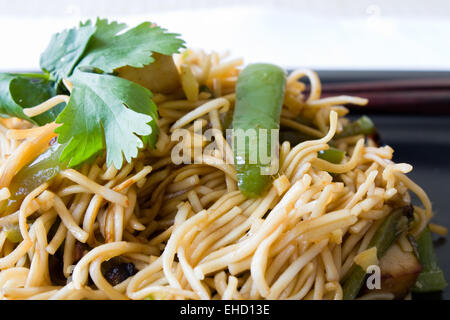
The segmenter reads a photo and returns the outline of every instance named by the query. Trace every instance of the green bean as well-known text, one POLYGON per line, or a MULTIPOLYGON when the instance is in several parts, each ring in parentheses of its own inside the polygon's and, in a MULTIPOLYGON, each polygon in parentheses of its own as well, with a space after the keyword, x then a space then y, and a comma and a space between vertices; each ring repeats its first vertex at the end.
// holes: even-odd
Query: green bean
POLYGON ((273 148, 270 136, 272 128, 278 130, 280 126, 280 115, 285 93, 286 79, 286 74, 284 70, 277 66, 270 64, 251 64, 244 69, 239 75, 236 86, 236 104, 234 112, 232 124, 233 132, 233 146, 235 166, 237 174, 238 185, 241 192, 248 197, 259 197, 267 188, 271 182, 271 175, 264 171, 270 167, 270 163, 262 163, 261 158, 263 154, 260 148, 263 142, 261 140, 260 129, 267 129, 267 138, 266 151, 270 152, 273 148), (244 137, 240 134, 250 134, 250 130, 257 134, 253 138, 245 139, 245 143, 238 143, 239 139, 244 137), (244 130, 239 133, 239 129, 244 130), (252 162, 256 157, 256 161, 252 162))
POLYGON ((418 258, 423 268, 417 279, 416 283, 413 289, 413 292, 420 293, 434 292, 443 290, 447 285, 443 272, 438 265, 436 255, 434 251, 433 244, 430 231, 427 227, 422 233, 416 241, 417 245, 418 258))
MULTIPOLYGON (((370 242, 368 248, 377 247, 377 255, 378 259, 381 259, 387 251, 400 235, 402 233, 407 230, 408 224, 408 216, 411 210, 411 206, 406 206, 394 210, 387 216, 378 228, 370 242)), ((363 285, 366 275, 366 271, 362 269, 359 265, 354 264, 347 275, 343 280, 343 296, 345 300, 352 300, 356 298, 363 285)))

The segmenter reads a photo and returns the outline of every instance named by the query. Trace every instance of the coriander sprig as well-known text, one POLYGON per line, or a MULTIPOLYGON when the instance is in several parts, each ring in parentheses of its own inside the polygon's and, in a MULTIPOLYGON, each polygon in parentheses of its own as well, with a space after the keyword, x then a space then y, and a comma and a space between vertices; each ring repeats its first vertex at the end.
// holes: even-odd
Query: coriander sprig
POLYGON ((115 70, 123 66, 142 67, 153 62, 152 52, 171 56, 185 46, 178 35, 147 22, 130 29, 124 24, 97 18, 95 24, 89 20, 74 28, 55 34, 40 59, 43 74, 16 74, 6 73, 0 74, 0 117, 17 117, 39 125, 54 121, 62 125, 57 129, 59 143, 66 144, 61 156, 61 161, 68 161, 70 166, 75 166, 106 150, 107 165, 113 165, 119 169, 125 161, 130 162, 147 143, 153 147, 158 135, 156 106, 151 99, 152 93, 140 85, 115 75, 115 70), (62 104, 35 117, 30 118, 24 114, 23 109, 35 106, 56 95, 67 92, 60 83, 66 77, 72 82, 73 87, 68 104, 62 104))

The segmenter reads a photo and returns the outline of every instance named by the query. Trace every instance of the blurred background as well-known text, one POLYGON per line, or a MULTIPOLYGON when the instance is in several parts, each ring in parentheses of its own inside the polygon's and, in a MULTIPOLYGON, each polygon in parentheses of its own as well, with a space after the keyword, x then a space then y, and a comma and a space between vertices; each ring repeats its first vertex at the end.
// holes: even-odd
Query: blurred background
POLYGON ((362 69, 377 70, 384 69, 407 70, 450 70, 450 40, 450 2, 446 0, 429 0, 425 1, 409 0, 318 0, 314 1, 306 0, 166 0, 162 1, 142 0, 0 0, 0 70, 38 70, 39 55, 46 46, 52 34, 62 29, 74 26, 81 20, 98 16, 123 21, 133 26, 145 20, 155 22, 173 32, 180 33, 190 47, 220 51, 231 50, 232 55, 244 57, 246 62, 270 61, 289 68, 303 66, 319 69, 362 69))

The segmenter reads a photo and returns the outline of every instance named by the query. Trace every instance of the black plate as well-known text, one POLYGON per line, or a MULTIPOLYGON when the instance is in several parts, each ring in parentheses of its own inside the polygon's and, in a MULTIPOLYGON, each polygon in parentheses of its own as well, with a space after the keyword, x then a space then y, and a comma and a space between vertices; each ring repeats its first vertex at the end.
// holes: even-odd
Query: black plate
MULTIPOLYGON (((432 202, 434 214, 433 222, 444 226, 450 229, 450 185, 450 116, 441 115, 437 116, 429 116, 409 114, 382 114, 378 113, 372 114, 369 109, 364 109, 364 113, 370 116, 378 130, 383 143, 389 145, 395 150, 394 161, 399 162, 405 162, 413 165, 414 170, 408 175, 426 191, 432 202)), ((318 75, 323 83, 357 81, 422 78, 439 78, 443 77, 450 78, 450 72, 444 71, 353 71, 318 70, 318 75)), ((446 279, 450 283, 450 242, 441 237, 435 237, 434 241, 439 263, 444 272, 446 279)), ((450 300, 450 285, 442 292, 417 296, 413 298, 424 299, 443 299, 450 300)))
MULTIPOLYGON (((383 144, 390 145, 394 150, 394 162, 405 162, 413 165, 414 169, 407 175, 425 190, 432 201, 434 214, 432 222, 442 225, 450 229, 450 189, 449 185, 450 179, 450 116, 441 115, 437 116, 430 115, 402 114, 371 114, 370 109, 364 109, 364 113, 369 115, 374 122, 379 132, 383 144)), ((450 77, 450 72, 376 71, 318 71, 322 82, 335 82, 414 78, 425 78, 450 77)), ((445 274, 446 279, 450 284, 450 242, 441 237, 434 237, 434 241, 439 263, 445 274)), ((443 299, 450 300, 450 286, 440 293, 421 295, 415 295, 414 298, 423 299, 443 299)))
MULTIPOLYGON (((423 188, 431 199, 434 213, 433 222, 450 228, 450 215, 448 211, 450 198, 450 188, 447 186, 450 180, 450 117, 440 116, 388 115, 370 115, 378 129, 383 143, 389 145, 395 150, 394 157, 394 162, 405 162, 413 165, 414 169, 408 176, 423 188)), ((447 280, 450 280, 450 243, 444 238, 435 237, 435 246, 440 265, 444 272, 447 280)), ((442 294, 442 299, 450 299, 450 289, 448 286, 442 294)), ((440 295, 433 295, 434 298, 440 295)))

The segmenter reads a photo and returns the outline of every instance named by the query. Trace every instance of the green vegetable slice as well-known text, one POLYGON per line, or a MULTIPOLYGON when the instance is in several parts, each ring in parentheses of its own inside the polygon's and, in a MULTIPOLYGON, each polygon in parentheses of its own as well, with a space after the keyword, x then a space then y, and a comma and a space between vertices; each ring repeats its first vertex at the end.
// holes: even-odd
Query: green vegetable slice
POLYGON ((334 139, 344 138, 361 134, 365 135, 369 135, 375 133, 376 129, 375 126, 370 118, 366 116, 362 116, 357 120, 346 125, 341 132, 334 137, 334 139))
POLYGON ((23 239, 18 224, 13 224, 15 225, 8 225, 4 227, 4 231, 6 232, 6 237, 10 242, 14 243, 18 243, 22 241, 23 239))
POLYGON ((55 143, 29 164, 21 169, 14 177, 10 183, 9 188, 11 195, 7 202, 4 203, 2 210, 2 215, 8 215, 18 210, 20 204, 25 197, 27 195, 33 190, 44 183, 52 180, 59 172, 67 167, 66 164, 59 161, 61 153, 65 146, 55 143))
POLYGON ((322 150, 318 152, 318 158, 322 159, 329 162, 336 164, 340 164, 344 158, 345 152, 341 150, 334 148, 335 147, 330 147, 330 148, 326 150, 322 150))

